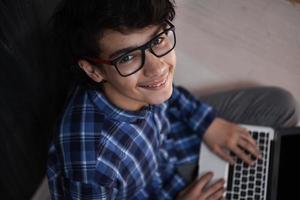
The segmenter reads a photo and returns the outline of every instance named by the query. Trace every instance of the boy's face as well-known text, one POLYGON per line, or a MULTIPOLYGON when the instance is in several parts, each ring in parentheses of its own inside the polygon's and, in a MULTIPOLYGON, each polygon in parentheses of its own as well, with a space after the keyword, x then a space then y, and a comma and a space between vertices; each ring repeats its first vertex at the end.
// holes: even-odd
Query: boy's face
MULTIPOLYGON (((174 50, 161 57, 157 57, 148 50, 145 53, 145 61, 143 67, 138 71, 130 76, 124 77, 119 74, 114 66, 103 64, 100 69, 85 61, 79 61, 80 65, 93 80, 99 82, 103 80, 107 81, 103 85, 104 91, 109 100, 118 107, 128 110, 137 110, 149 104, 158 104, 167 100, 172 95, 172 86, 173 78, 176 62, 176 58, 174 50), (90 69, 86 69, 85 65, 90 65, 90 69)), ((141 46, 163 31, 162 27, 158 26, 150 26, 145 28, 124 33, 111 30, 106 30, 100 42, 100 47, 103 53, 99 56, 103 59, 112 60, 111 55, 122 49, 133 48, 141 46)))

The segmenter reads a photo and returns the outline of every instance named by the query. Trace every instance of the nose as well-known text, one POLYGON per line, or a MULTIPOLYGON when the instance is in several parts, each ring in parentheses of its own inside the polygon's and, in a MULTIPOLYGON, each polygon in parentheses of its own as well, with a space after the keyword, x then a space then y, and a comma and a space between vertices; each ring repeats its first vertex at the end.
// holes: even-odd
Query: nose
POLYGON ((160 76, 164 74, 165 74, 168 69, 168 64, 164 61, 164 57, 157 57, 150 52, 148 51, 146 51, 145 54, 145 61, 143 70, 145 76, 150 77, 160 76))

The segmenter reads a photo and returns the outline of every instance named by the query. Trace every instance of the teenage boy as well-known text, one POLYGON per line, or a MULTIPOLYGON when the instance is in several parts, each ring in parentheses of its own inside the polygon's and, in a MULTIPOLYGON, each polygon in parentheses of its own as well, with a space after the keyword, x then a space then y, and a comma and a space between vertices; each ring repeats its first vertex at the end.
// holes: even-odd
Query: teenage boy
MULTIPOLYGON (((245 152, 246 150, 259 159, 260 155, 255 143, 246 130, 233 123, 219 117, 225 115, 221 108, 218 112, 208 105, 196 99, 184 89, 173 85, 173 79, 176 63, 176 58, 174 48, 176 44, 175 28, 172 22, 175 15, 174 4, 171 0, 66 0, 55 15, 54 26, 63 44, 67 59, 76 63, 92 82, 77 84, 67 103, 49 151, 48 173, 49 187, 53 199, 213 199, 222 199, 224 191, 224 180, 220 180, 210 186, 206 186, 213 175, 209 173, 197 179, 193 173, 197 163, 199 147, 202 139, 217 155, 234 164, 234 159, 228 155, 229 150, 249 164, 255 163, 245 152)), ((240 108, 243 115, 234 110, 227 109, 233 117, 239 116, 239 121, 246 122, 252 115, 247 116, 247 109, 251 111, 255 103, 250 104, 254 97, 263 94, 280 94, 280 97, 287 97, 286 93, 275 89, 265 89, 261 90, 243 90, 243 95, 238 91, 214 97, 216 101, 222 101, 223 107, 240 108), (238 101, 252 96, 241 107, 238 101)), ((270 120, 265 114, 264 123, 289 123, 293 109, 279 113, 270 120)), ((266 95, 260 101, 267 99, 271 95, 266 95)), ((265 110, 255 109, 258 113, 265 110)), ((267 111, 273 113, 272 109, 267 111)))

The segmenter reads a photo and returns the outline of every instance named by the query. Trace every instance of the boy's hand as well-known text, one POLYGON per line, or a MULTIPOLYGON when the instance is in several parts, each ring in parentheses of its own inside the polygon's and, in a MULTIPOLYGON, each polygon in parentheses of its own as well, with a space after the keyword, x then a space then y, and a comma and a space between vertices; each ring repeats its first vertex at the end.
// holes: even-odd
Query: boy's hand
POLYGON ((221 179, 209 186, 207 186, 213 175, 209 172, 202 176, 201 178, 197 179, 193 182, 186 188, 182 191, 180 193, 177 197, 176 200, 217 200, 224 199, 223 195, 225 191, 224 186, 224 181, 225 180, 221 179))
POLYGON ((261 158, 258 148, 255 141, 251 136, 247 130, 233 123, 224 120, 219 118, 216 118, 209 127, 204 135, 203 139, 206 143, 210 149, 223 159, 233 164, 235 163, 234 159, 229 155, 229 151, 231 151, 245 162, 250 165, 254 164, 255 160, 251 159, 251 154, 257 158, 261 158))

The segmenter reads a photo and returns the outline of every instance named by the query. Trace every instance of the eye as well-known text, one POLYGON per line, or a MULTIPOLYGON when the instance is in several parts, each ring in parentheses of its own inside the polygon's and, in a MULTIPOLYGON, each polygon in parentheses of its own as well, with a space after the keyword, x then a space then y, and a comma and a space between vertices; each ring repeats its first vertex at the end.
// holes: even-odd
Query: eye
POLYGON ((120 64, 125 64, 129 62, 134 59, 134 56, 132 55, 124 55, 119 61, 120 64))
POLYGON ((155 38, 152 42, 152 46, 157 46, 161 44, 164 40, 165 38, 161 36, 162 37, 155 38))

